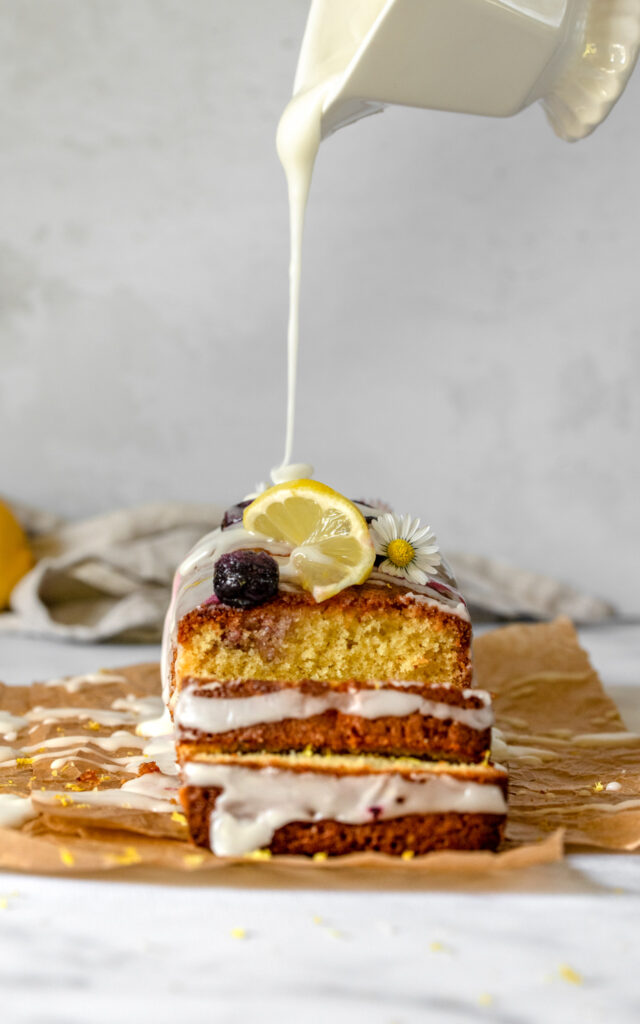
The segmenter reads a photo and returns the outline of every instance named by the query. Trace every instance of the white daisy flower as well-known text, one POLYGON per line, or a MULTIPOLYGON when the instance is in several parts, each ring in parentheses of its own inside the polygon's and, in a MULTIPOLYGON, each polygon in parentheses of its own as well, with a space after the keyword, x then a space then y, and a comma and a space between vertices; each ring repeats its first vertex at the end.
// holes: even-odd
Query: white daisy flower
POLYGON ((392 513, 386 513, 369 523, 376 554, 384 557, 384 561, 377 567, 380 572, 405 578, 412 582, 424 585, 430 576, 436 575, 442 561, 436 539, 429 526, 422 527, 419 519, 412 519, 409 515, 399 516, 392 513))

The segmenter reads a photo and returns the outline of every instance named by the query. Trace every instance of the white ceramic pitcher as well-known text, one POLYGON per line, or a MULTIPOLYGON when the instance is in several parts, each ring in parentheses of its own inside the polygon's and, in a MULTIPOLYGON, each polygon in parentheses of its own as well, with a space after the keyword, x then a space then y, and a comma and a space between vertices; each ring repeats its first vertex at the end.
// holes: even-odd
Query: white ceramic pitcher
POLYGON ((294 92, 303 92, 331 77, 333 82, 322 108, 322 136, 389 103, 496 116, 509 116, 540 99, 557 135, 572 141, 588 135, 606 116, 622 92, 635 63, 640 43, 640 0, 313 0, 300 53, 294 92))

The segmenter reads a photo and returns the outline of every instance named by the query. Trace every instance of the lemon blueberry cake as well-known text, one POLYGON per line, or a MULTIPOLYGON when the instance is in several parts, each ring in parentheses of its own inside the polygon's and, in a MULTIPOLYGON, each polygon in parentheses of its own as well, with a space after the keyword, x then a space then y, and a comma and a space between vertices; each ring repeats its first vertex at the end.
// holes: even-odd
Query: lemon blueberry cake
POLYGON ((192 839, 224 857, 263 849, 271 853, 338 854, 361 850, 422 853, 435 849, 494 849, 499 843, 506 815, 506 773, 489 762, 492 709, 489 695, 472 687, 471 627, 467 609, 429 528, 364 502, 352 502, 323 484, 305 479, 282 483, 228 510, 221 525, 194 548, 176 574, 163 645, 163 692, 174 722, 183 786, 181 795, 192 839))

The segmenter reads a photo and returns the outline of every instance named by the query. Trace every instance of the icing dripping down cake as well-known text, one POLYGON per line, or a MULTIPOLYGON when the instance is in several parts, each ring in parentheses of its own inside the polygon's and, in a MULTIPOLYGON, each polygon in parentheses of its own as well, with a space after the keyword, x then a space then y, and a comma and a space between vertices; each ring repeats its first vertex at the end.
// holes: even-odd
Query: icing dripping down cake
POLYGON ((182 778, 181 796, 192 840, 223 857, 256 852, 335 855, 362 850, 411 855, 437 849, 496 849, 506 817, 506 771, 490 763, 491 696, 472 687, 471 626, 465 603, 428 527, 362 502, 354 502, 312 480, 297 480, 276 486, 228 510, 220 527, 198 543, 177 571, 163 642, 163 695, 173 719, 182 778))

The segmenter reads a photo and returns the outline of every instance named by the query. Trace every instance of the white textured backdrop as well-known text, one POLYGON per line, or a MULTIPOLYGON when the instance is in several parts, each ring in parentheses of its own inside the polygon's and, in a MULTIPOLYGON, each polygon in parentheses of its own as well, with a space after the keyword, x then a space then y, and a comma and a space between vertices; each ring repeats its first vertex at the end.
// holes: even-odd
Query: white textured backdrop
MULTIPOLYGON (((289 93, 307 6, 303 0, 22 0, 0 3, 0 489, 7 494, 72 516, 158 498, 236 499, 280 459, 284 433, 287 218, 284 182, 274 148, 275 126, 289 93)), ((640 612, 638 523, 640 490, 640 284, 638 218, 640 77, 638 70, 616 110, 592 138, 573 147, 556 140, 537 107, 507 122, 409 110, 390 110, 335 135, 321 150, 309 211, 304 270, 297 457, 314 461, 319 476, 355 497, 380 494, 400 509, 425 513, 445 545, 489 554, 557 575, 640 612)))

